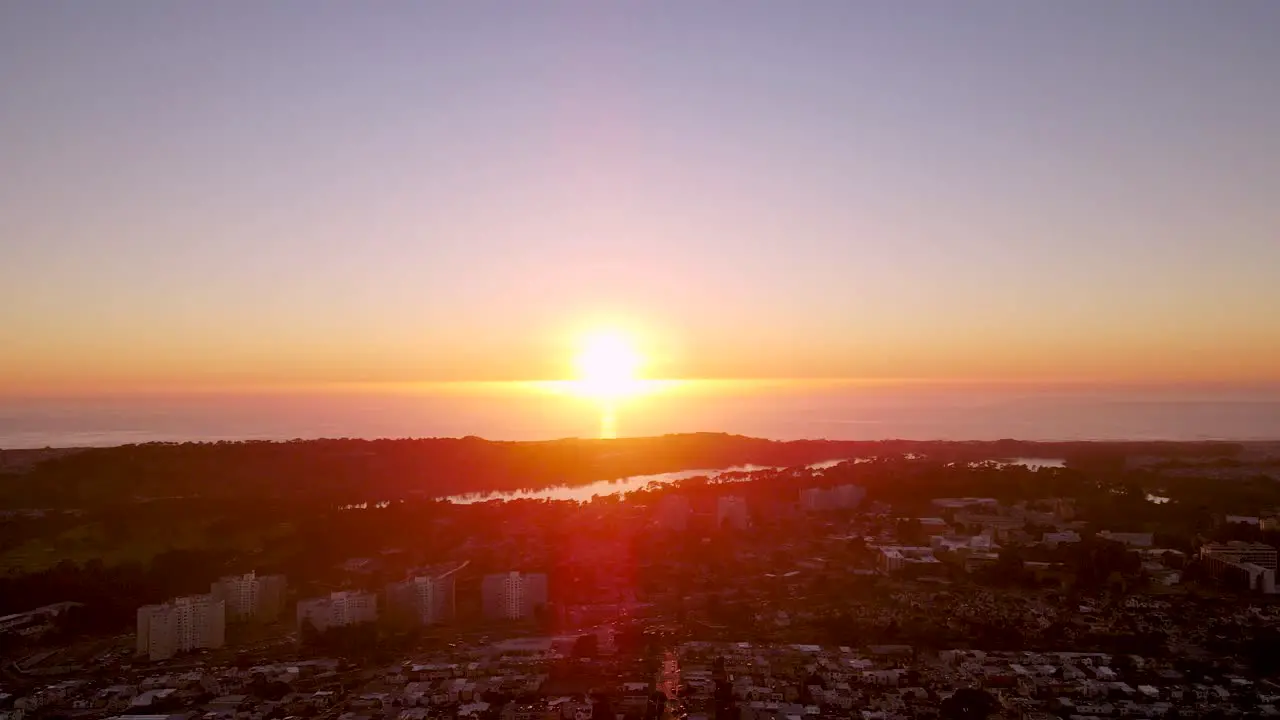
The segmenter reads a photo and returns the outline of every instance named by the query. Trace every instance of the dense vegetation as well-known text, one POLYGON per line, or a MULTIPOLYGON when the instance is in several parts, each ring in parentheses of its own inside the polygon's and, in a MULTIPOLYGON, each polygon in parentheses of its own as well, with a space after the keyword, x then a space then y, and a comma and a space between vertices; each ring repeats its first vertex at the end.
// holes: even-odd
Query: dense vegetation
POLYGON ((1106 466, 1122 463, 1126 455, 1155 454, 1182 457, 1237 455, 1243 446, 1223 443, 1090 443, 877 441, 873 442, 812 440, 785 442, 705 433, 611 440, 571 439, 543 442, 495 442, 472 437, 457 439, 312 440, 197 443, 153 443, 89 449, 52 458, 0 482, 0 507, 54 507, 91 508, 141 499, 166 498, 244 499, 265 497, 350 502, 530 489, 697 468, 719 468, 747 464, 789 467, 836 459, 921 454, 939 461, 967 461, 1024 456, 1066 458, 1079 465, 1106 466))

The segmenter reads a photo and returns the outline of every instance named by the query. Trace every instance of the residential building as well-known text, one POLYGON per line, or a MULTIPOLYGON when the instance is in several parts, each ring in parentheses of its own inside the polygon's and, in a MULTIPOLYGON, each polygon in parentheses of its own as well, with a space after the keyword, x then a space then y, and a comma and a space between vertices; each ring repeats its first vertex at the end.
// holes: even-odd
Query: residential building
POLYGON ((1072 530, 1057 532, 1049 532, 1043 533, 1041 542, 1045 545, 1051 547, 1056 547, 1061 544, 1066 543, 1076 543, 1081 542, 1082 538, 1076 531, 1072 530))
POLYGON ((829 488, 808 488, 800 491, 800 503, 801 509, 810 512, 818 512, 841 509, 854 508, 858 506, 866 494, 866 489, 856 485, 847 484, 829 488))
POLYGON ((1246 516, 1226 515, 1223 520, 1224 524, 1237 524, 1250 525, 1260 527, 1261 525, 1261 518, 1254 516, 1246 516))
POLYGON ((1262 543, 1233 541, 1225 543, 1212 543, 1201 546, 1200 555, 1210 576, 1215 580, 1267 594, 1276 593, 1277 551, 1274 547, 1262 543))
POLYGON ((1211 555, 1206 565, 1211 577, 1221 584, 1238 589, 1271 594, 1276 593, 1275 570, 1264 568, 1254 563, 1242 562, 1235 562, 1211 555))
POLYGON ((137 612, 137 653, 146 655, 152 661, 170 658, 179 653, 201 648, 221 648, 225 641, 225 603, 211 595, 181 596, 163 604, 143 606, 137 612))
POLYGON ((377 600, 375 594, 356 591, 332 592, 329 596, 300 600, 297 605, 297 621, 300 628, 308 621, 317 630, 322 632, 330 628, 377 621, 377 600))
POLYGON ((1131 547, 1152 547, 1154 543, 1154 537, 1153 533, 1143 533, 1121 532, 1102 531, 1096 534, 1099 538, 1121 543, 1131 547))
POLYGON ((943 550, 953 552, 990 552, 993 548, 992 538, 988 535, 962 536, 935 535, 930 537, 930 546, 934 551, 943 550))
POLYGON ((951 529, 944 519, 935 517, 923 517, 915 519, 919 524, 920 530, 925 536, 940 535, 945 535, 950 533, 951 529))
POLYGON ((926 566, 940 566, 940 561, 936 558, 932 547, 914 546, 880 546, 879 551, 878 564, 880 569, 888 574, 908 569, 916 570, 926 566))
POLYGON ((750 523, 750 518, 747 504, 744 498, 730 495, 717 498, 716 528, 746 529, 750 523))
POLYGON ((1277 549, 1267 544, 1254 542, 1231 541, 1226 543, 1211 543, 1203 545, 1200 550, 1201 559, 1219 559, 1234 562, 1244 562, 1256 564, 1266 569, 1277 570, 1277 549))
POLYGON ((993 534, 997 537, 1006 537, 1011 533, 1022 531, 1026 525, 1026 521, 1024 517, 1017 515, 1004 515, 998 514, 976 513, 962 511, 955 514, 955 523, 971 528, 980 528, 993 534))
POLYGON ((285 575, 270 575, 258 576, 254 571, 246 574, 226 576, 211 584, 211 594, 216 598, 225 601, 227 621, 239 622, 252 620, 271 623, 279 618, 284 606, 286 583, 285 575))
POLYGON ((416 575, 401 582, 388 585, 386 592, 388 614, 398 619, 416 624, 427 625, 443 623, 454 619, 456 610, 455 583, 454 571, 416 575))
POLYGON ((1248 563, 1255 564, 1265 569, 1277 571, 1277 550, 1273 547, 1264 543, 1233 541, 1224 543, 1209 543, 1200 547, 1200 556, 1212 569, 1213 563, 1248 563))
POLYGON ((999 562, 999 554, 994 552, 973 552, 966 555, 963 561, 963 565, 966 572, 972 573, 984 568, 992 566, 999 562))
POLYGON ((545 606, 547 602, 547 579, 546 574, 513 572, 486 575, 482 581, 482 604, 485 617, 492 619, 509 619, 514 620, 532 618, 538 605, 545 606))
POLYGON ((999 506, 998 500, 991 498, 962 497, 964 498, 935 498, 931 500, 931 504, 939 509, 950 510, 970 509, 977 511, 995 511, 999 506))

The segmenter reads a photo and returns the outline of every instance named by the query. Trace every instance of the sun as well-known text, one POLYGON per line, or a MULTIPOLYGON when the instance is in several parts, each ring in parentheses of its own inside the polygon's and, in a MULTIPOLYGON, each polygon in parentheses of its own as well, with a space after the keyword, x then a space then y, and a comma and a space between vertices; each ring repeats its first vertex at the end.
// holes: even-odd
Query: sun
POLYGON ((605 399, 616 398, 634 393, 639 384, 639 373, 642 362, 641 357, 628 337, 617 331, 601 331, 586 336, 581 343, 581 348, 575 359, 576 383, 579 390, 584 394, 605 399))

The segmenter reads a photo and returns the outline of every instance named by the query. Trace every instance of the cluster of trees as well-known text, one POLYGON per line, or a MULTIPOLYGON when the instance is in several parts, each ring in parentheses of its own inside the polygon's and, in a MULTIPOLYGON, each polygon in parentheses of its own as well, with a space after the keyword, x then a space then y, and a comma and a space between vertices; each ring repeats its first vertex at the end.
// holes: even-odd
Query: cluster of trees
MULTIPOLYGON (((0 615, 21 612, 64 601, 82 603, 57 615, 52 633, 40 639, 44 642, 62 644, 81 638, 105 635, 131 629, 136 621, 136 608, 178 595, 208 591, 211 578, 205 574, 209 568, 219 568, 226 559, 220 553, 194 550, 173 550, 159 554, 147 565, 135 563, 108 565, 97 559, 80 564, 64 561, 48 569, 28 574, 0 576, 0 615)), ((8 633, 0 635, 0 654, 18 651, 32 642, 31 638, 8 633)))
POLYGON ((940 707, 940 716, 946 720, 986 720, 989 716, 998 712, 1002 705, 987 691, 976 688, 961 688, 943 701, 940 707))
POLYGON ((1079 543, 1064 543, 1052 550, 1041 550, 1037 555, 1015 545, 1001 549, 997 563, 975 571, 974 578, 988 584, 1000 586, 1036 586, 1035 574, 1027 570, 1026 561, 1037 560, 1060 563, 1075 589, 1084 592, 1127 589, 1141 573, 1141 558, 1121 543, 1086 534, 1079 543))
POLYGON ((147 565, 132 563, 108 565, 97 559, 81 564, 65 561, 41 572, 0 577, 0 614, 19 612, 62 601, 85 603, 84 616, 75 620, 76 627, 112 631, 135 621, 137 607, 177 595, 209 591, 209 568, 220 568, 226 560, 219 553, 197 550, 171 550, 158 555, 147 565))

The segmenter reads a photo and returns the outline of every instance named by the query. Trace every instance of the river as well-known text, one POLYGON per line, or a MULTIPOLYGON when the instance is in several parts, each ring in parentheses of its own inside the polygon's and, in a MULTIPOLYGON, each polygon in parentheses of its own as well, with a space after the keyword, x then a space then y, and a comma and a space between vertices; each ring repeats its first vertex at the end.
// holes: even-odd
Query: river
MULTIPOLYGON (((474 493, 451 496, 446 499, 456 503, 465 504, 497 499, 504 500, 524 499, 589 501, 595 494, 604 496, 635 491, 643 488, 651 483, 667 484, 686 479, 703 476, 714 478, 727 473, 784 469, 779 467, 747 464, 723 469, 696 469, 657 474, 629 476, 612 480, 603 480, 577 486, 558 486, 535 490, 525 490, 510 492, 474 493)), ((819 470, 835 466, 845 460, 831 460, 807 465, 806 469, 819 470)))

